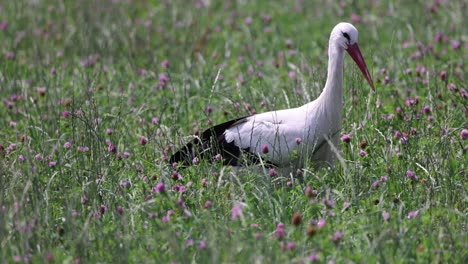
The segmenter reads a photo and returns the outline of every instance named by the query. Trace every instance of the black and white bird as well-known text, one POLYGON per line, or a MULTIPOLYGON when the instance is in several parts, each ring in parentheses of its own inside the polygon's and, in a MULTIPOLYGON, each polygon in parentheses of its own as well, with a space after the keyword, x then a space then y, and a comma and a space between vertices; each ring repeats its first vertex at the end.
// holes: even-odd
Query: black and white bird
POLYGON ((364 59, 358 46, 358 31, 351 23, 339 23, 332 29, 329 41, 328 56, 328 70, 326 84, 320 96, 315 100, 296 108, 279 110, 262 113, 236 119, 217 125, 206 130, 192 141, 184 146, 170 157, 170 164, 177 163, 184 166, 189 166, 195 161, 203 159, 213 159, 222 160, 224 164, 235 166, 243 165, 245 161, 252 163, 262 162, 279 167, 286 167, 294 164, 300 166, 307 160, 311 160, 317 164, 333 164, 336 160, 337 147, 339 142, 343 105, 343 73, 345 52, 347 52, 355 62, 374 91, 374 85, 364 59))

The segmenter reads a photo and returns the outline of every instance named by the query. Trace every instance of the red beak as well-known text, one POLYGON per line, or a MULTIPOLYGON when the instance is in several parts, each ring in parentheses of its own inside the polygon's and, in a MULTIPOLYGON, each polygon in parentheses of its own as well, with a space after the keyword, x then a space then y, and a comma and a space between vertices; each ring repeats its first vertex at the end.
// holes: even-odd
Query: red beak
POLYGON ((374 90, 375 91, 374 85, 364 59, 357 43, 356 43, 352 45, 349 45, 347 51, 351 57, 355 62, 370 85, 373 91, 374 90))

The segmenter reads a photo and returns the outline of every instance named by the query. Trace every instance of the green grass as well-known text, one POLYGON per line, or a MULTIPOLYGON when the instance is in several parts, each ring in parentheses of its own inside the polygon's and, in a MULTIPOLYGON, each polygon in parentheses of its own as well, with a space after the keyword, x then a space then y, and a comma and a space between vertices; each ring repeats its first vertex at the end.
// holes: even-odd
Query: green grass
POLYGON ((436 12, 431 12, 432 2, 370 1, 366 4, 343 0, 344 7, 334 1, 212 1, 204 8, 182 0, 153 4, 142 1, 3 1, 0 5, 0 22, 6 22, 0 30, 0 213, 0 259, 6 263, 24 262, 91 263, 191 263, 308 263, 310 254, 316 254, 321 262, 350 263, 467 263, 468 204, 467 141, 461 138, 461 131, 468 128, 466 70, 468 35, 466 30, 468 6, 462 1, 442 1, 436 12), (180 171, 182 179, 174 180, 171 169, 161 159, 180 145, 186 136, 220 122, 256 112, 299 106, 315 98, 324 86, 327 61, 325 54, 330 31, 339 21, 350 21, 352 14, 360 14, 362 21, 353 23, 360 31, 359 44, 376 83, 376 92, 372 92, 352 61, 346 58, 344 110, 341 134, 351 134, 351 144, 340 143, 344 162, 331 169, 313 169, 312 164, 304 168, 302 177, 283 175, 273 178, 261 169, 248 168, 234 175, 229 167, 205 163, 180 171), (278 239, 275 232, 279 223, 284 223, 284 236, 278 239), (302 222, 294 226, 291 221, 295 211, 300 213, 302 222), (167 190, 160 194, 152 189, 163 181, 167 190), (395 131, 408 134, 406 142, 395 137, 395 131), (415 171, 418 181, 408 179, 407 170, 415 171), (365 156, 358 155, 363 141, 367 143, 365 156), (330 239, 338 232, 343 235, 339 243, 330 239), (107 140, 114 145, 117 152, 109 152, 107 140), (168 76, 165 85, 160 85, 161 74, 168 76), (405 106, 407 99, 417 100, 415 105, 405 106), (234 219, 232 214, 235 207, 242 208, 234 219), (321 229, 317 224, 318 219, 327 222, 321 229), (296 72, 296 79, 288 78, 288 72, 296 72), (162 64, 165 59, 171 64, 167 70, 162 64), (148 139, 145 145, 140 144, 140 137, 148 139), (435 41, 438 33, 442 34, 441 42, 435 41), (430 113, 423 113, 423 106, 429 107, 430 113), (214 110, 210 113, 204 111, 209 105, 214 110))

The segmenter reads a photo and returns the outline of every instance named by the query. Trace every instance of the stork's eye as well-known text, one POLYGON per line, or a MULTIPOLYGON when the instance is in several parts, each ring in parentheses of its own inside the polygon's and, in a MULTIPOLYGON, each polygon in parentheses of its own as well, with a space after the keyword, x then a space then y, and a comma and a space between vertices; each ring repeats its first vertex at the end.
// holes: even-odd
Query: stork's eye
POLYGON ((343 34, 343 38, 344 36, 348 41, 349 43, 350 41, 350 37, 348 33, 345 32, 341 34, 343 34))

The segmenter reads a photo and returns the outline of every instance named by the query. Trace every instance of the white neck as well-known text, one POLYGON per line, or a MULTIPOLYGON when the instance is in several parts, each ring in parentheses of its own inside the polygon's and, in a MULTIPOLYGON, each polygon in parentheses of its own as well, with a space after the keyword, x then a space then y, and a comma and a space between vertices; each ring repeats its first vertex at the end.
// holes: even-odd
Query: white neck
POLYGON ((321 101, 327 108, 331 109, 335 109, 341 113, 343 106, 342 107, 343 93, 343 78, 344 54, 345 50, 331 42, 330 41, 329 52, 328 50, 329 57, 328 66, 328 70, 326 83, 324 89, 321 94, 317 100, 321 101))
POLYGON ((319 126, 323 133, 330 134, 335 134, 341 128, 341 120, 343 108, 343 77, 344 49, 330 43, 329 51, 328 72, 325 86, 319 97, 315 100, 305 105, 308 110, 309 116, 312 120, 311 125, 315 126, 319 126))

